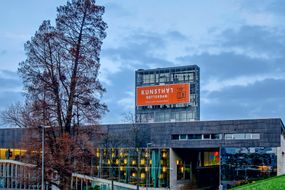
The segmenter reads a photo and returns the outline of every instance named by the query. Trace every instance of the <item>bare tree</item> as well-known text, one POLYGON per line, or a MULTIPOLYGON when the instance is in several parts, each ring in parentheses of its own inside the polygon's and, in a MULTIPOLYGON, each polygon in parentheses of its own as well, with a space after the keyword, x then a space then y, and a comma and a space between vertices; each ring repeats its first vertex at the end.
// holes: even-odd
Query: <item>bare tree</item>
POLYGON ((131 112, 127 112, 122 114, 123 119, 121 120, 125 123, 131 124, 130 125, 130 138, 128 143, 130 147, 137 148, 139 148, 143 146, 144 136, 144 132, 140 126, 140 125, 137 124, 135 120, 135 115, 131 112))
POLYGON ((131 124, 130 125, 130 133, 129 146, 135 148, 135 151, 137 159, 137 166, 136 170, 137 172, 136 176, 137 186, 137 190, 139 190, 140 178, 139 176, 141 168, 140 169, 139 162, 139 153, 140 155, 139 149, 143 146, 144 132, 141 127, 137 124, 136 125, 135 115, 131 112, 127 112, 122 114, 123 118, 123 122, 131 124))
MULTIPOLYGON (((47 146, 46 165, 46 172, 56 173, 59 178, 59 185, 60 189, 69 189, 72 172, 83 167, 75 167, 79 156, 86 156, 92 153, 88 141, 89 137, 86 137, 75 129, 85 123, 96 123, 107 110, 107 106, 99 101, 105 90, 98 79, 100 64, 99 58, 102 42, 106 35, 105 29, 107 28, 106 23, 101 19, 104 12, 104 7, 96 5, 94 0, 72 0, 65 5, 58 7, 57 11, 56 26, 52 26, 50 21, 44 21, 31 39, 25 43, 26 60, 20 63, 18 71, 23 80, 26 100, 24 105, 13 105, 7 110, 2 113, 2 121, 6 123, 15 125, 19 127, 36 127, 40 125, 48 125, 52 127, 46 135, 47 146)), ((36 139, 30 141, 34 150, 40 150, 39 141, 36 139)), ((81 164, 86 160, 80 158, 81 164)))
POLYGON ((2 111, 0 115, 1 125, 7 125, 7 124, 11 126, 17 126, 21 128, 25 128, 29 126, 32 122, 30 117, 29 119, 29 115, 27 110, 25 109, 28 107, 26 107, 19 102, 12 104, 7 108, 8 109, 2 111))
POLYGON ((32 39, 25 44, 25 50, 27 54, 27 59, 19 64, 19 73, 23 79, 26 92, 26 99, 28 103, 32 108, 31 113, 39 118, 42 124, 56 126, 60 127, 62 132, 71 132, 71 127, 82 122, 96 122, 106 110, 106 105, 101 103, 99 98, 105 90, 102 86, 98 79, 98 73, 100 65, 99 61, 99 57, 102 41, 106 35, 105 31, 106 26, 101 17, 105 8, 96 5, 94 0, 74 0, 58 8, 58 13, 56 21, 56 27, 51 26, 50 21, 44 21, 32 39))

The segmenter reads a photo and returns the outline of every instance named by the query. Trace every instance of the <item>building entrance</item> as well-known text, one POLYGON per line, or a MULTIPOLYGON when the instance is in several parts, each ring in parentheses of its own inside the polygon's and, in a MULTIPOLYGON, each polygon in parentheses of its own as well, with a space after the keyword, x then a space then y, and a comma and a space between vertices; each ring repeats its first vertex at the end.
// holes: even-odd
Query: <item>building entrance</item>
POLYGON ((186 149, 173 149, 176 156, 177 178, 177 185, 178 189, 183 190, 194 189, 209 190, 213 190, 218 189, 219 183, 219 169, 220 161, 219 150, 218 148, 214 149, 213 148, 209 149, 186 149))

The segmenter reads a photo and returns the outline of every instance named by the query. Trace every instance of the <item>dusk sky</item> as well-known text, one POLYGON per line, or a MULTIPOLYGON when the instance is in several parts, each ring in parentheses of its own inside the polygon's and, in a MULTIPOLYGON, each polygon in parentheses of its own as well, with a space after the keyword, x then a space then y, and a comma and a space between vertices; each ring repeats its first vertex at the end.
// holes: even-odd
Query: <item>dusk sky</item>
MULTIPOLYGON (((110 111, 105 115, 101 123, 118 123, 122 121, 122 113, 130 111, 134 112, 135 98, 134 71, 141 68, 147 69, 152 68, 197 64, 200 68, 201 74, 201 120, 263 118, 279 117, 285 121, 285 0, 268 0, 264 1, 256 0, 202 0, 101 0, 96 3, 105 6, 104 20, 108 23, 107 37, 103 42, 101 57, 101 70, 100 78, 107 91, 102 100, 107 104, 110 111)), ((42 22, 49 19, 53 23, 56 16, 56 7, 65 4, 67 0, 12 0, 14 1, 1 1, 0 13, 0 111, 8 107, 11 103, 24 100, 22 93, 23 88, 22 83, 17 74, 18 62, 25 60, 24 43, 31 38, 42 22)))

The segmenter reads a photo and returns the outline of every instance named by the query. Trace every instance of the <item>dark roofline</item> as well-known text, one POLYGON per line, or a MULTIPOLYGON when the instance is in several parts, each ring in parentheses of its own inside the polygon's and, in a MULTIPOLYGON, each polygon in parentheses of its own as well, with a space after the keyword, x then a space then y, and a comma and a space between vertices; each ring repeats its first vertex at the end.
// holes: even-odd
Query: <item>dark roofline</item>
POLYGON ((229 119, 217 120, 219 119, 211 120, 198 120, 194 121, 176 122, 162 122, 144 123, 108 123, 110 124, 106 123, 105 124, 103 123, 98 125, 110 126, 115 125, 135 124, 145 124, 143 125, 152 124, 169 124, 186 123, 196 123, 213 122, 228 122, 245 121, 251 121, 274 120, 279 120, 284 130, 285 130, 285 127, 281 118, 257 118, 251 119, 244 118, 240 119, 229 119))
POLYGON ((185 69, 189 68, 193 68, 200 69, 198 65, 183 65, 185 66, 181 66, 167 67, 160 68, 146 69, 139 69, 135 71, 138 72, 147 72, 151 71, 166 70, 177 69, 181 69, 185 68, 185 69))
MULTIPOLYGON (((131 125, 136 124, 143 125, 160 124, 176 124, 183 123, 181 124, 188 123, 198 123, 215 122, 228 122, 245 121, 258 121, 279 120, 281 127, 285 134, 285 127, 283 122, 281 118, 256 118, 254 119, 233 119, 215 120, 211 120, 195 121, 177 122, 163 122, 145 123, 113 123, 111 124, 105 123, 93 125, 91 124, 85 125, 85 127, 92 126, 110 126, 127 125, 131 125)), ((29 128, 28 128, 8 127, 2 127, 4 128, 0 128, 0 130, 4 129, 18 129, 16 130, 23 129, 31 129, 29 128)))

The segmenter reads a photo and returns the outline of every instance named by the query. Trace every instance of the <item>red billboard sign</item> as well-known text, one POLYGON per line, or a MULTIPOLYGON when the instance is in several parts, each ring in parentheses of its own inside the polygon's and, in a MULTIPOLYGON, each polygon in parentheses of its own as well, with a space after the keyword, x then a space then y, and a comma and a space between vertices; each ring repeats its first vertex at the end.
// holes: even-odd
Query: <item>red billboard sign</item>
POLYGON ((188 84, 171 84, 167 85, 148 86, 142 87, 137 87, 137 106, 157 105, 166 104, 170 104, 189 103, 190 101, 190 85, 188 84))

